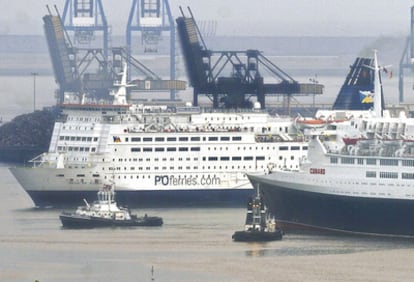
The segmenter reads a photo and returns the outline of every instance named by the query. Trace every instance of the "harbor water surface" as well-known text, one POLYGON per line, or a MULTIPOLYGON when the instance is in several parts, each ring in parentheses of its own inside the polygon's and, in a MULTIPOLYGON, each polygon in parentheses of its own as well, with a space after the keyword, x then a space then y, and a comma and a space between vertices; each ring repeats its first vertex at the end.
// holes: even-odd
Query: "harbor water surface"
POLYGON ((58 216, 61 210, 55 209, 35 209, 32 202, 8 170, 9 164, 0 164, 0 174, 2 198, 0 208, 0 281, 189 281, 412 281, 414 270, 411 263, 414 259, 414 239, 404 239, 352 236, 343 236, 287 233, 281 241, 262 243, 236 243, 231 240, 232 232, 243 229, 245 213, 245 208, 157 208, 132 210, 138 214, 146 213, 163 217, 165 224, 161 227, 111 228, 84 230, 71 230, 62 228, 58 216))

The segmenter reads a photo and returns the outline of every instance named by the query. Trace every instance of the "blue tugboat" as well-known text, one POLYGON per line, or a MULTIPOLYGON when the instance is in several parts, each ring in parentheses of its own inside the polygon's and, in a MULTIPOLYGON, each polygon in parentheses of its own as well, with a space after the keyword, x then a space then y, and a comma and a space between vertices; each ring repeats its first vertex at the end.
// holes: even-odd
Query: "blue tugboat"
POLYGON ((257 194, 254 198, 250 197, 248 201, 246 219, 245 226, 245 230, 241 231, 236 231, 232 236, 233 241, 247 242, 255 242, 266 241, 281 240, 283 236, 283 231, 276 226, 276 222, 274 217, 270 216, 267 209, 262 200, 259 190, 258 189, 257 194))
POLYGON ((115 200, 114 184, 106 184, 97 194, 98 200, 90 204, 84 199, 85 205, 78 207, 74 213, 62 212, 60 217, 63 227, 68 228, 85 228, 108 227, 120 227, 143 226, 161 226, 164 220, 160 217, 146 215, 141 217, 132 214, 128 208, 118 206, 115 200))

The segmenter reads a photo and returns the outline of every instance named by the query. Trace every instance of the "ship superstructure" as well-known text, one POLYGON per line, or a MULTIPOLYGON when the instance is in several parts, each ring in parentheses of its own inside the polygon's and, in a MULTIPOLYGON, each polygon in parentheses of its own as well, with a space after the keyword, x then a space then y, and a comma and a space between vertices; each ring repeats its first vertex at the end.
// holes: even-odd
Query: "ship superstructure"
POLYGON ((68 105, 63 105, 62 119, 56 122, 48 153, 43 154, 33 161, 34 167, 11 168, 12 172, 37 205, 53 205, 78 200, 90 193, 94 195, 105 179, 111 179, 117 182, 118 199, 133 204, 140 202, 167 203, 176 199, 183 203, 183 199, 188 198, 186 203, 201 201, 225 201, 242 203, 253 192, 245 173, 261 173, 267 170, 269 162, 280 167, 296 168, 299 160, 307 152, 307 144, 300 133, 295 128, 290 118, 281 118, 256 109, 248 112, 244 111, 204 111, 198 107, 180 107, 129 105, 68 105))
POLYGON ((34 159, 32 167, 18 167, 10 169, 19 182, 29 194, 37 206, 77 204, 84 198, 93 197, 105 180, 116 181, 119 201, 131 205, 145 204, 156 205, 177 204, 181 205, 202 203, 211 204, 217 203, 242 204, 253 191, 245 173, 261 173, 269 169, 269 164, 281 168, 294 168, 298 166, 298 160, 307 152, 307 143, 290 118, 272 116, 260 109, 260 105, 249 111, 228 110, 222 111, 191 106, 129 105, 126 99, 126 67, 117 91, 112 93, 114 98, 112 104, 104 104, 66 103, 61 106, 63 112, 61 118, 55 124, 48 152, 34 159))

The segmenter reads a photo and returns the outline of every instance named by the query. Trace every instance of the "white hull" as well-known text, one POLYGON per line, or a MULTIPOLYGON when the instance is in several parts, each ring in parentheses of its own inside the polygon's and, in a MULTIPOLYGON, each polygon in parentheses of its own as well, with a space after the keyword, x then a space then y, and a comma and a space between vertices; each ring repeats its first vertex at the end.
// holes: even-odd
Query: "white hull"
MULTIPOLYGON (((131 181, 118 181, 117 193, 120 204, 131 206, 188 206, 201 205, 205 206, 218 205, 223 206, 232 205, 243 206, 248 196, 254 193, 252 186, 244 173, 234 173, 218 172, 212 179, 205 173, 201 178, 190 173, 185 175, 181 174, 170 174, 162 176, 155 175, 141 181, 133 186, 131 181), (153 182, 158 179, 156 183, 153 182)), ((68 169, 22 168, 9 168, 13 174, 32 199, 35 205, 40 207, 51 206, 57 207, 64 206, 76 206, 82 203, 82 199, 92 200, 102 185, 101 176, 97 178, 93 176, 97 174, 91 171, 68 169)))
MULTIPOLYGON (((252 189, 252 186, 248 180, 245 172, 236 172, 232 173, 226 172, 216 172, 213 177, 207 173, 202 173, 195 175, 195 173, 177 174, 179 173, 166 173, 162 175, 154 173, 148 174, 132 174, 133 180, 127 179, 117 181, 117 191, 143 191, 166 190, 197 190, 220 189, 252 189), (135 179, 140 179, 139 184, 135 179)), ((10 168, 10 170, 20 184, 27 191, 59 191, 63 190, 68 191, 92 191, 96 192, 102 185, 101 177, 93 177, 97 174, 91 170, 87 171, 83 169, 62 169, 17 167, 10 168)), ((112 178, 111 174, 106 178, 112 178)))

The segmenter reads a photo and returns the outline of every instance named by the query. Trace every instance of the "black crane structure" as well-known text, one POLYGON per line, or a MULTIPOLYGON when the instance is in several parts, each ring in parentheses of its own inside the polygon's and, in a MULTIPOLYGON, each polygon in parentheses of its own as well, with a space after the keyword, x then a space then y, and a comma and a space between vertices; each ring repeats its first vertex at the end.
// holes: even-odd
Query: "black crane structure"
POLYGON ((286 107, 290 108, 290 100, 293 95, 323 94, 323 85, 315 83, 299 83, 275 64, 268 59, 258 50, 236 51, 212 51, 207 48, 190 8, 187 8, 191 17, 186 17, 181 7, 180 8, 182 16, 176 19, 178 33, 190 83, 193 88, 193 103, 197 107, 199 95, 204 95, 208 97, 212 100, 214 108, 245 108, 253 106, 251 99, 254 95, 262 108, 266 108, 266 103, 265 99, 267 95, 284 95, 287 100, 286 107), (279 82, 274 83, 266 83, 259 69, 264 68, 274 78, 279 82), (225 71, 231 74, 226 76, 222 75, 225 71))

